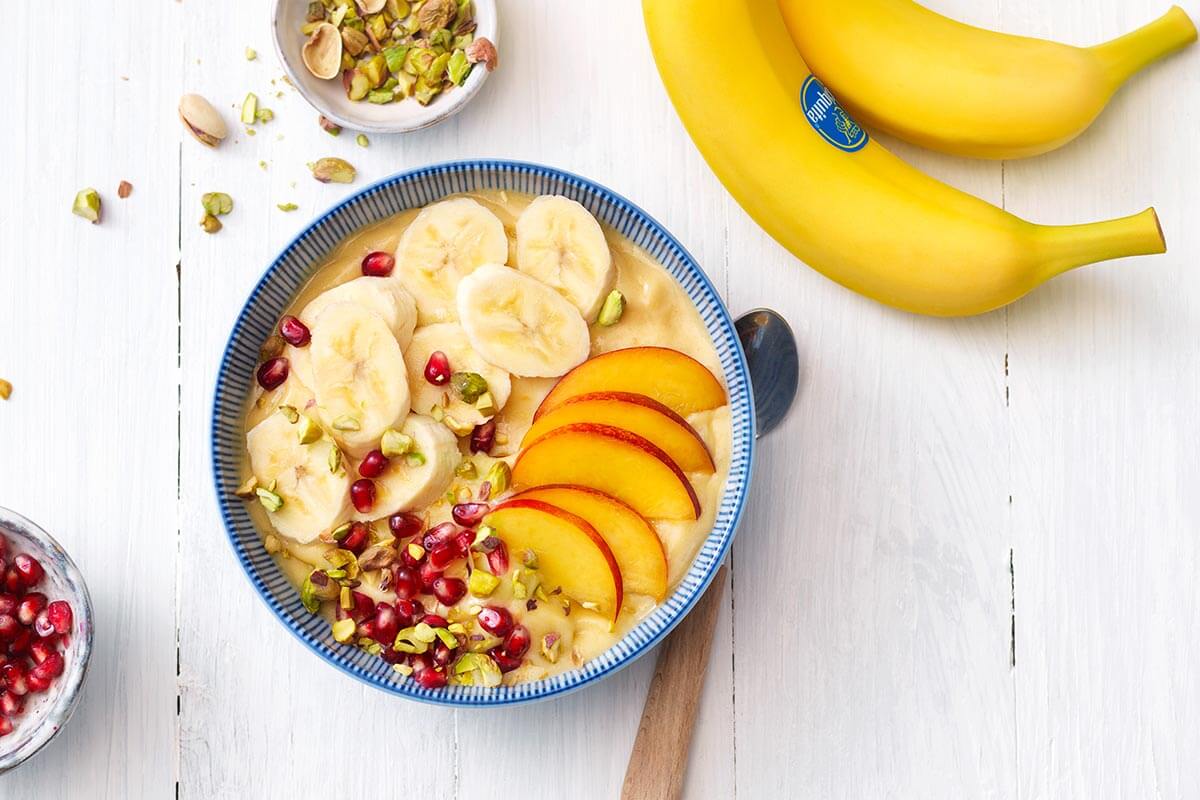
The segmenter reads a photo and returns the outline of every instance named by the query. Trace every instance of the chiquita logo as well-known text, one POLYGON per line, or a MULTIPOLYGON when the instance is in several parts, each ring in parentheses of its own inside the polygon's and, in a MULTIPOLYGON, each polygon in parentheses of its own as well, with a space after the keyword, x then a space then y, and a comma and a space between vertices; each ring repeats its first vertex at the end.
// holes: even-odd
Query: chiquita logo
POLYGON ((869 138, 865 130, 855 122, 839 104, 826 87, 811 74, 805 79, 800 92, 801 106, 810 124, 829 143, 846 152, 854 152, 863 149, 869 138))

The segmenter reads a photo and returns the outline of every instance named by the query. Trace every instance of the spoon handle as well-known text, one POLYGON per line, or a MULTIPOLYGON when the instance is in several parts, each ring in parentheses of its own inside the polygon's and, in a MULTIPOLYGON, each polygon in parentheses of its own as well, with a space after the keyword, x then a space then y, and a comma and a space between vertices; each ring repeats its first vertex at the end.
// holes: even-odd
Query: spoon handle
POLYGON ((699 698, 703 685, 714 628, 724 589, 727 568, 724 564, 718 571, 711 586, 692 611, 661 645, 654 677, 650 686, 623 785, 621 800, 676 800, 682 796, 684 778, 699 698))

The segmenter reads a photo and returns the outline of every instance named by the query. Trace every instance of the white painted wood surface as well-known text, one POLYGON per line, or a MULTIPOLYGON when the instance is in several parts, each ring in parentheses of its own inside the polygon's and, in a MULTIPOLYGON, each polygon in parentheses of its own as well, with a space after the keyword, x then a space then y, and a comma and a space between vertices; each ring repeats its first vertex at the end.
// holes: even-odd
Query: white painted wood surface
MULTIPOLYGON (((275 623, 235 564, 217 516, 209 476, 207 421, 216 365, 236 312, 268 261, 311 218, 350 190, 312 182, 304 163, 337 154, 358 165, 359 183, 430 162, 480 156, 526 158, 583 173, 625 194, 667 225, 705 266, 735 312, 770 304, 789 317, 801 341, 803 392, 792 418, 763 445, 750 507, 733 555, 733 587, 722 612, 687 783, 687 797, 1188 798, 1200 796, 1200 543, 1198 290, 1200 160, 1192 138, 1200 115, 1200 54, 1189 51, 1134 81, 1086 136, 1059 152, 1025 163, 963 162, 895 144, 895 150, 936 175, 1037 221, 1078 221, 1158 207, 1171 253, 1073 272, 1006 310, 958 322, 914 318, 858 298, 803 267, 759 230, 726 195, 681 129, 655 73, 635 2, 512 0, 502 3, 501 67, 475 102, 451 122, 407 137, 373 137, 369 150, 317 130, 314 112, 281 81, 268 36, 268 3, 140 2, 133 26, 124 2, 76 3, 65 31, 58 10, 20 2, 5 12, 13 44, 0 50, 5 116, 0 143, 0 375, 15 383, 13 399, 0 405, 0 500, 58 534, 87 574, 97 606, 97 651, 85 699, 69 729, 25 768, 0 779, 0 798, 277 798, 395 794, 445 798, 499 797, 615 797, 652 668, 649 660, 563 701, 502 712, 447 712, 383 696, 320 664, 275 623), (183 90, 208 95, 238 132, 218 152, 204 150, 181 131, 173 110, 183 90), (237 206, 215 237, 198 230, 201 192, 229 191, 237 206), (231 123, 247 90, 278 115, 253 138, 231 123), (94 228, 68 213, 73 192, 88 184, 105 196, 105 223, 94 228), (46 31, 84 60, 45 57, 46 31), (136 186, 129 200, 115 197, 121 178, 136 186)), ((976 23, 1087 44, 1126 30, 1163 10, 1153 0, 939 0, 934 7, 976 23)))

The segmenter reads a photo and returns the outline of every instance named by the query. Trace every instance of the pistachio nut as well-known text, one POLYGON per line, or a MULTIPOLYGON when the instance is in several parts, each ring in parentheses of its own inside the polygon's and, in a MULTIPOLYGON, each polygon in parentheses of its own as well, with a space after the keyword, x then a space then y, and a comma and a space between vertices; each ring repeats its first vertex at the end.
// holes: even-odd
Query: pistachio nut
POLYGON ((255 489, 255 493, 261 503, 268 512, 277 512, 283 508, 284 504, 283 498, 272 490, 260 487, 255 489))
POLYGON ((76 195, 73 203, 72 212, 94 224, 98 224, 100 220, 101 208, 101 200, 97 191, 93 188, 86 188, 79 191, 76 195))
POLYGON ((361 133, 356 136, 356 142, 359 146, 364 147, 369 147, 369 141, 368 137, 364 134, 361 133))
POLYGON ((204 98, 195 94, 184 94, 180 101, 178 111, 181 121, 198 141, 210 147, 217 147, 227 135, 226 124, 215 108, 204 98))
POLYGON ((410 452, 413 446, 414 442, 413 438, 399 431, 393 429, 389 429, 381 436, 381 450, 384 455, 390 458, 402 456, 410 452))
POLYGON ((329 22, 318 23, 302 49, 302 59, 305 65, 314 76, 321 79, 331 79, 339 76, 342 58, 343 39, 337 27, 329 22))
POLYGON ((315 162, 311 167, 314 178, 323 183, 352 183, 356 176, 356 170, 350 163, 340 158, 330 157, 324 157, 315 162))
POLYGON ((200 225, 206 233, 213 234, 220 231, 223 226, 219 219, 212 214, 206 213, 200 221, 200 225))
POLYGON ((277 204, 277 208, 282 211, 287 212, 294 211, 298 209, 298 205, 292 202, 283 203, 277 204))
POLYGON ((598 316, 597 321, 599 325, 607 327, 614 325, 621 319, 625 308, 625 299, 622 293, 615 289, 609 293, 604 302, 598 316))
POLYGON ((311 444, 321 439, 323 435, 322 427, 306 414, 298 415, 298 437, 301 444, 311 444))
POLYGON ((344 50, 351 56, 358 56, 369 46, 370 42, 366 34, 356 28, 344 27, 340 33, 344 50))
POLYGON ((467 60, 471 63, 483 63, 488 72, 494 71, 498 63, 497 51, 493 43, 485 37, 481 37, 474 40, 465 50, 467 60))
POLYGON ((471 69, 471 65, 466 56, 464 49, 456 49, 451 55, 446 66, 447 78, 455 84, 460 86, 463 84, 471 69))
POLYGON ((233 207, 233 201, 230 195, 222 192, 210 192, 204 194, 201 199, 204 210, 209 214, 215 216, 224 215, 230 213, 233 207))
POLYGON ((254 48, 246 47, 245 50, 245 58, 249 61, 253 61, 257 59, 257 52, 254 48))
POLYGON ((237 497, 244 499, 252 499, 256 496, 255 491, 258 486, 258 481, 256 477, 252 475, 237 488, 234 493, 237 497))
POLYGON ((338 136, 341 132, 342 128, 338 125, 327 118, 323 115, 320 115, 318 120, 320 127, 328 133, 334 136, 338 136))
POLYGON ((419 29, 428 34, 438 29, 447 27, 455 17, 458 11, 458 6, 456 0, 427 0, 416 12, 416 18, 419 29))
POLYGON ((353 639, 356 628, 356 624, 353 618, 347 617, 333 623, 331 627, 332 637, 338 642, 343 644, 348 643, 353 639))
POLYGON ((286 342, 279 335, 272 334, 264 342, 259 351, 260 360, 266 361, 278 356, 283 352, 286 342))

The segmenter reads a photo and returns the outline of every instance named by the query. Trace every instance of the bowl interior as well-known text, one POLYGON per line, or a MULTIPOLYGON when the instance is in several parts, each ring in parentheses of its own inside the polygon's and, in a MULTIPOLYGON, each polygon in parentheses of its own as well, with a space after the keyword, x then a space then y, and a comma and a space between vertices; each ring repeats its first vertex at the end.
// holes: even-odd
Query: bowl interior
POLYGON ((12 554, 24 552, 36 557, 45 568, 46 576, 37 588, 51 600, 64 599, 71 603, 74 620, 74 629, 69 647, 63 653, 66 663, 62 677, 55 681, 46 693, 25 695, 25 711, 14 719, 14 731, 0 740, 0 773, 17 766, 44 746, 66 723, 73 711, 86 675, 92 644, 92 610, 89 596, 81 574, 64 550, 51 536, 35 524, 14 512, 0 507, 0 534, 8 540, 12 554))
POLYGON ((260 595, 288 628, 325 660, 372 685, 397 694, 429 702, 463 706, 512 704, 548 697, 579 688, 622 667, 653 647, 701 596, 726 554, 743 507, 751 472, 754 442, 754 413, 748 371, 733 323, 710 282, 686 251, 658 223, 619 195, 578 176, 538 165, 503 161, 476 161, 439 165, 393 176, 358 193, 326 213, 289 245, 268 269, 238 317, 218 373, 212 421, 213 468, 218 501, 234 551, 260 595), (244 443, 243 404, 253 378, 259 348, 290 300, 336 243, 361 227, 409 208, 422 206, 448 195, 478 189, 505 189, 533 194, 561 194, 578 201, 597 217, 646 250, 673 275, 697 307, 716 348, 729 394, 731 414, 731 467, 713 526, 690 568, 671 595, 612 648, 577 669, 534 682, 496 688, 472 687, 426 690, 392 672, 389 664, 356 648, 331 648, 326 622, 304 610, 295 591, 266 552, 242 501, 234 497, 244 443))
MULTIPOLYGON (((310 73, 301 59, 301 49, 307 38, 300 30, 305 22, 308 3, 304 0, 276 0, 272 22, 272 32, 277 52, 286 72, 302 95, 321 113, 334 122, 355 130, 382 133, 411 131, 429 126, 453 114, 465 105, 481 87, 489 73, 480 65, 476 65, 463 85, 438 96, 426 107, 411 99, 383 105, 348 100, 340 79, 320 80, 310 73)), ((497 39, 497 13, 494 0, 475 0, 476 37, 486 37, 499 47, 497 39)))

